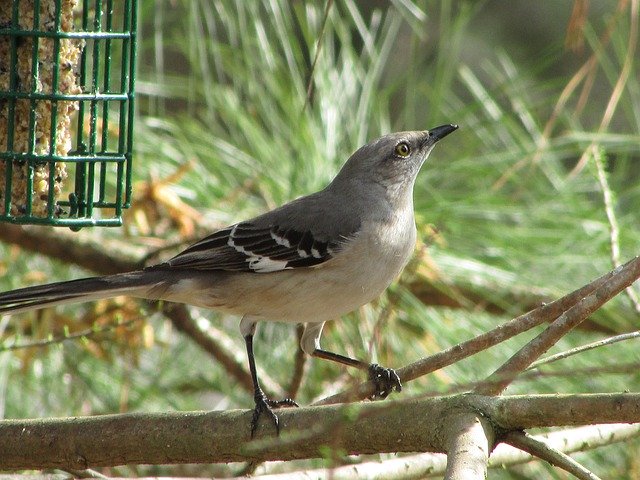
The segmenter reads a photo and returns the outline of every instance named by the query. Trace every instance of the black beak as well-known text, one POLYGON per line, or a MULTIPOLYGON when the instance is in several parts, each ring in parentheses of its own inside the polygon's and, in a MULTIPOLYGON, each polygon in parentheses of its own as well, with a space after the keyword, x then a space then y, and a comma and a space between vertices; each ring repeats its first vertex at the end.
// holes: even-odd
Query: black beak
POLYGON ((442 125, 429 130, 428 131, 429 136, 427 142, 432 145, 434 144, 448 135, 458 129, 458 125, 449 124, 447 125, 442 125))

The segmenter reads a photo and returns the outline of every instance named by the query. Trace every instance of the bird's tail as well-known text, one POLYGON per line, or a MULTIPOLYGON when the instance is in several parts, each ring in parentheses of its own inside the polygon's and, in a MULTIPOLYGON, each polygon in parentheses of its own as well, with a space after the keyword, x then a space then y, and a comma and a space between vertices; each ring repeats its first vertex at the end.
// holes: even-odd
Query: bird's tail
POLYGON ((0 314, 17 313, 63 304, 83 302, 123 295, 144 298, 148 298, 147 292, 162 280, 157 272, 153 270, 142 270, 127 273, 98 277, 94 277, 54 283, 18 289, 0 294, 0 314))

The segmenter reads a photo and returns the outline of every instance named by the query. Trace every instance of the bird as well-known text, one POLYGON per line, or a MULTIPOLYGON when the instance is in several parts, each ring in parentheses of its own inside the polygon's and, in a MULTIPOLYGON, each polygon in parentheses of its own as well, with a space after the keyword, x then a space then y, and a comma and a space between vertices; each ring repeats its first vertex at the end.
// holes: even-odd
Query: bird
POLYGON ((306 354, 367 371, 375 386, 374 398, 385 398, 393 391, 402 391, 401 381, 395 370, 321 349, 320 338, 325 322, 336 319, 377 298, 403 270, 414 251, 417 235, 414 216, 413 189, 418 173, 437 142, 456 130, 458 125, 446 124, 428 130, 391 133, 374 140, 355 151, 330 183, 323 190, 299 198, 249 220, 239 222, 214 232, 164 262, 131 272, 38 285, 0 293, 0 314, 12 314, 64 304, 84 302, 124 295, 141 299, 176 302, 240 316, 240 333, 244 338, 254 391, 254 409, 251 421, 251 438, 255 434, 261 415, 268 414, 279 434, 279 419, 273 409, 298 406, 294 399, 272 400, 263 393, 256 370, 253 342, 257 324, 262 321, 290 322, 305 325, 299 346, 306 354))

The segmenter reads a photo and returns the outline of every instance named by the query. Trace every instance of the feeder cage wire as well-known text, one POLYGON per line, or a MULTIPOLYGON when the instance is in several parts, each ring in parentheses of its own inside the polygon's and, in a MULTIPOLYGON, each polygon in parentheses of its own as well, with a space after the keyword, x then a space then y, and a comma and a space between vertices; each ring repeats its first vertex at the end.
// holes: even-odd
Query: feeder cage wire
POLYGON ((65 226, 75 229, 85 226, 118 226, 122 224, 122 211, 130 205, 136 38, 136 0, 0 0, 0 222, 65 226))

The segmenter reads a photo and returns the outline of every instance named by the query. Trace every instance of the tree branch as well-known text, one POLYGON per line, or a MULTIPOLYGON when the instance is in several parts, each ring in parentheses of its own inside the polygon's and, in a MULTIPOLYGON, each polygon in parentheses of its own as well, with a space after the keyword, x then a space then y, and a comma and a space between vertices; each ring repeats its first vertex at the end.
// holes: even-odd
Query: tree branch
POLYGON ((298 347, 296 350, 294 361, 294 367, 290 383, 286 391, 286 398, 296 398, 299 390, 302 385, 304 379, 305 367, 308 357, 299 346, 304 330, 304 325, 299 324, 296 330, 296 334, 298 347))
POLYGON ((567 455, 549 446, 542 441, 529 436, 523 432, 509 432, 501 439, 507 444, 524 451, 566 471, 570 473, 580 480, 601 480, 601 479, 567 455))
MULTIPOLYGON (((458 344, 415 362, 396 371, 404 383, 408 382, 454 363, 498 344, 543 323, 551 321, 555 319, 582 299, 604 285, 620 270, 616 269, 601 276, 590 283, 568 294, 561 298, 525 314, 519 316, 497 327, 470 340, 458 344)), ((313 405, 322 405, 357 400, 362 400, 369 397, 373 394, 375 387, 372 382, 365 382, 350 389, 317 401, 313 405)))
POLYGON ((569 357, 580 353, 605 346, 608 346, 618 342, 634 339, 640 337, 640 331, 634 331, 610 337, 573 348, 538 360, 532 363, 526 370, 530 370, 535 369, 543 365, 549 364, 569 357))
POLYGON ((488 377, 487 382, 475 389, 475 393, 486 395, 496 395, 503 391, 516 377, 567 333, 594 312, 640 277, 640 256, 635 258, 613 271, 613 274, 606 282, 566 311, 539 335, 523 347, 504 364, 488 377))
POLYGON ((250 441, 251 410, 201 412, 105 415, 92 417, 0 421, 0 469, 26 469, 49 468, 81 469, 127 464, 210 463, 214 462, 284 460, 320 457, 327 447, 348 454, 361 454, 391 452, 443 452, 450 448, 449 431, 455 417, 467 413, 475 418, 479 414, 504 431, 547 426, 576 425, 599 423, 640 423, 640 394, 603 394, 599 395, 555 395, 488 397, 469 395, 394 402, 382 402, 279 410, 281 436, 276 438, 272 423, 265 420, 258 429, 258 440, 250 441))
POLYGON ((23 249, 47 256, 65 263, 79 266, 102 275, 115 274, 138 269, 142 267, 136 259, 144 255, 144 249, 133 248, 130 242, 118 242, 117 248, 106 249, 104 245, 104 239, 89 236, 82 233, 73 233, 67 230, 55 227, 47 228, 41 226, 29 227, 3 223, 0 229, 0 241, 18 246, 23 249))
MULTIPOLYGON (((446 455, 437 453, 422 453, 377 461, 372 461, 329 468, 258 475, 253 476, 253 480, 296 480, 300 479, 329 480, 336 478, 343 480, 356 480, 361 478, 398 479, 417 479, 444 475, 447 460, 446 455)), ((640 435, 640 425, 612 424, 580 427, 550 432, 546 434, 534 436, 550 446, 566 453, 589 450, 619 442, 625 442, 640 435)), ((502 442, 495 448, 489 459, 489 468, 504 468, 512 465, 530 462, 534 457, 530 454, 502 442)), ((241 480, 245 478, 239 476, 228 480, 241 480)))
POLYGON ((445 480, 482 480, 486 478, 489 455, 494 445, 494 432, 487 420, 477 414, 466 411, 462 411, 449 417, 447 449, 447 465, 445 473, 445 480))

